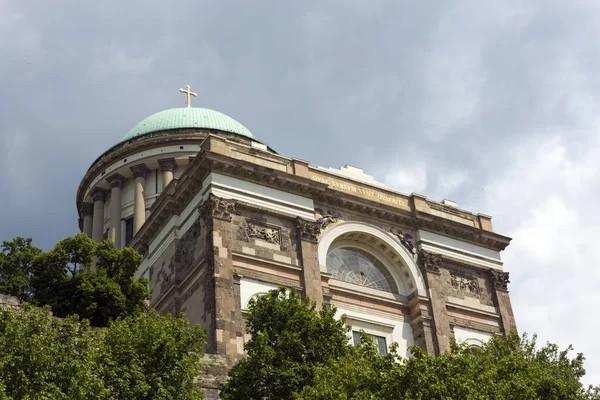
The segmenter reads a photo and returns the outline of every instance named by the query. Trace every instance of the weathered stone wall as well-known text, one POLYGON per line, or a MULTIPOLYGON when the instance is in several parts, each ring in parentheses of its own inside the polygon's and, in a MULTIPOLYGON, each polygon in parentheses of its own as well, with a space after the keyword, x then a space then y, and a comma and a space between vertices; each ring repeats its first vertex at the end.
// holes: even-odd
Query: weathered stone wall
POLYGON ((7 309, 19 309, 20 305, 20 302, 18 298, 12 295, 0 294, 0 308, 7 309))
POLYGON ((196 380, 196 382, 201 388, 206 400, 219 400, 218 392, 219 394, 218 387, 219 383, 227 376, 228 366, 227 360, 224 356, 215 354, 206 354, 201 361, 202 368, 199 375, 196 380))

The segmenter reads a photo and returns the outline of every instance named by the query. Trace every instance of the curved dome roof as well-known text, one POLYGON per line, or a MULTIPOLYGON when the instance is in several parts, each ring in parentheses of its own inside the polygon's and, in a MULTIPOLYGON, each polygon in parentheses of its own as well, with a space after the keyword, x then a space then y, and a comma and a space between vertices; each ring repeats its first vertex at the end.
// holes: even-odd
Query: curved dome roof
POLYGON ((136 137, 159 131, 187 128, 199 128, 212 129, 234 133, 256 140, 257 139, 252 132, 240 123, 229 116, 213 110, 204 108, 175 108, 161 111, 146 118, 133 127, 124 137, 122 141, 126 141, 136 137))

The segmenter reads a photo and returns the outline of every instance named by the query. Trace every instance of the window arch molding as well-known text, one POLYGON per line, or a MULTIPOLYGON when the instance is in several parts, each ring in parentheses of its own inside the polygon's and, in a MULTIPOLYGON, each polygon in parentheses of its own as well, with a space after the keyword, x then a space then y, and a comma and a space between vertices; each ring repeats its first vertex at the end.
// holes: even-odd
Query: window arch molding
POLYGON ((474 338, 469 338, 461 342, 472 348, 483 348, 485 344, 482 340, 474 338))
POLYGON ((342 222, 332 226, 322 233, 318 246, 318 256, 320 268, 322 272, 327 273, 327 268, 326 263, 328 252, 332 249, 338 247, 337 243, 343 243, 341 241, 354 234, 360 234, 364 237, 374 238, 375 246, 385 246, 386 249, 393 254, 392 258, 396 258, 396 262, 390 262, 389 258, 384 262, 389 269, 397 284, 399 289, 405 281, 406 293, 401 294, 409 294, 415 292, 422 296, 428 296, 425 287, 424 280, 411 254, 402 246, 397 238, 375 226, 365 223, 348 221, 350 222, 342 222))

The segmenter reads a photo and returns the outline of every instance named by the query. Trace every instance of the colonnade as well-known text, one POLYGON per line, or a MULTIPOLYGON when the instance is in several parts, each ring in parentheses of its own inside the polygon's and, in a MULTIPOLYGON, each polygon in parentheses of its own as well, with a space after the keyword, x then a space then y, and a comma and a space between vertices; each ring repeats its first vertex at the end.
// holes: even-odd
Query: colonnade
MULTIPOLYGON (((83 232, 95 241, 99 242, 104 239, 104 209, 108 191, 97 186, 89 193, 93 203, 83 203, 81 207, 83 222, 83 232)), ((118 173, 107 176, 106 181, 110 188, 110 214, 108 238, 116 244, 117 248, 121 248, 122 242, 121 228, 122 212, 122 191, 128 179, 118 173)), ((150 170, 145 164, 141 163, 129 168, 133 174, 134 184, 133 234, 137 233, 144 223, 146 218, 146 204, 144 193, 146 178, 150 170)), ((158 160, 163 176, 163 190, 173 179, 174 171, 177 166, 174 158, 158 160)))

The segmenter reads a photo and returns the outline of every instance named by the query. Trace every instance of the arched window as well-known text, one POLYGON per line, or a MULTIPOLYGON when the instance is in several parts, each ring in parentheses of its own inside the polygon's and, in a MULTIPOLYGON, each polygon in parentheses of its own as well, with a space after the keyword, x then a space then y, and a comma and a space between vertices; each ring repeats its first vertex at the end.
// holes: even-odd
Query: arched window
POLYGON ((328 253, 326 261, 327 271, 331 274, 333 279, 384 291, 388 292, 397 293, 398 290, 390 273, 380 260, 368 252, 358 248, 350 247, 339 247, 328 253))

